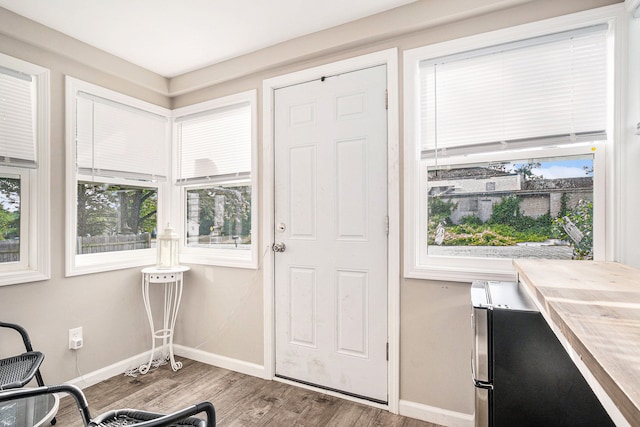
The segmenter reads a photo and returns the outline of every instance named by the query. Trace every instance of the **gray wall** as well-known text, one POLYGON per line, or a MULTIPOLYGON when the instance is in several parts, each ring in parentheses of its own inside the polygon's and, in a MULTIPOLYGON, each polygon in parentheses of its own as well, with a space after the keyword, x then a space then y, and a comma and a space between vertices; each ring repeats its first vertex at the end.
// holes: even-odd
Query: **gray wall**
MULTIPOLYGON (((49 281, 0 287, 1 318, 23 324, 31 331, 36 346, 47 354, 42 374, 49 383, 62 382, 99 369, 145 351, 151 346, 141 299, 139 268, 68 278, 64 278, 64 74, 70 75, 166 107, 179 107, 256 87, 260 106, 263 79, 354 56, 393 47, 406 49, 618 2, 614 0, 457 0, 423 0, 407 6, 296 40, 168 80, 45 28, 0 8, 0 51, 51 69, 52 277, 49 281), (85 347, 76 354, 67 349, 67 329, 84 326, 85 347)), ((473 411, 473 397, 469 371, 470 337, 468 302, 469 284, 423 281, 402 279, 401 284, 401 399, 470 415, 473 411)), ((262 271, 199 266, 192 266, 193 270, 186 274, 185 294, 176 333, 176 343, 260 365, 263 361, 262 271)))

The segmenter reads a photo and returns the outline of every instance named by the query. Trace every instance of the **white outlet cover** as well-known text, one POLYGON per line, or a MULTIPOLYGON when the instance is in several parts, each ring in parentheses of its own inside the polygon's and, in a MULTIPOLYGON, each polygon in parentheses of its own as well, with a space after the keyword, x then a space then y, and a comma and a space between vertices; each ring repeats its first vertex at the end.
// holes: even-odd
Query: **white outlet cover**
POLYGON ((76 350, 82 347, 83 343, 83 329, 84 328, 80 327, 69 329, 68 343, 69 349, 76 350))

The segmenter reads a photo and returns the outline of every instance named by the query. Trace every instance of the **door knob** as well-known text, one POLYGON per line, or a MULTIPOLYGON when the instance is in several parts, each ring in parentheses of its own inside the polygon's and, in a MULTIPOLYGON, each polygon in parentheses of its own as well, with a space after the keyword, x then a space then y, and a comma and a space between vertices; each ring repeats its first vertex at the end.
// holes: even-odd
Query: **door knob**
POLYGON ((283 252, 286 250, 286 246, 285 243, 281 242, 279 243, 274 243, 272 246, 272 250, 275 252, 283 252))

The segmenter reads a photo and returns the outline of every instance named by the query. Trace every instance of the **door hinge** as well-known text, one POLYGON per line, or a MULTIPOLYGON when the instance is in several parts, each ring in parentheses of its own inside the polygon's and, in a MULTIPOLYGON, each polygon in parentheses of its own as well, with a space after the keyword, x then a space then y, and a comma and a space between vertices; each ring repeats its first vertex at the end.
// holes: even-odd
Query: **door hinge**
POLYGON ((389 361, 389 343, 386 343, 386 360, 389 361))
POLYGON ((388 110, 388 91, 389 90, 385 89, 385 109, 388 110))
POLYGON ((385 230, 387 237, 389 234, 389 216, 386 216, 385 219, 385 230))

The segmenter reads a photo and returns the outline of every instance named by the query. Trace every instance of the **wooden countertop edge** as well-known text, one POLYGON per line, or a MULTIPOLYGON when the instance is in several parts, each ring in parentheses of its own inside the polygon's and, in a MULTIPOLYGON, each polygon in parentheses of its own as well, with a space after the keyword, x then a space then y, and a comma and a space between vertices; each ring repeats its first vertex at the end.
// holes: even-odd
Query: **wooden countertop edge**
POLYGON ((607 370, 597 359, 588 348, 579 336, 576 335, 563 315, 556 307, 553 302, 548 300, 541 289, 536 286, 528 276, 526 272, 515 261, 514 264, 524 284, 534 296, 537 301, 540 308, 544 310, 548 316, 555 325, 554 331, 559 330, 562 334, 575 353, 581 360, 613 402, 629 424, 633 426, 640 425, 640 402, 635 402, 631 400, 629 396, 611 376, 607 370))

